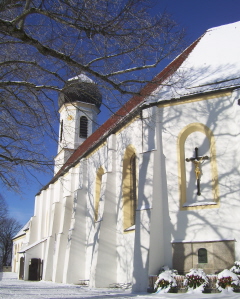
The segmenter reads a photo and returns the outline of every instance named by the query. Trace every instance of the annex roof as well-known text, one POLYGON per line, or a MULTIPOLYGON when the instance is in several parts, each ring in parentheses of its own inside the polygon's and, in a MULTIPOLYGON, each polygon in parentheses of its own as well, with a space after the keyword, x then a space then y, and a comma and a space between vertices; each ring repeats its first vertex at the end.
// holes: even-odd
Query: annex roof
POLYGON ((29 228, 30 224, 30 219, 21 229, 12 239, 13 240, 21 236, 26 234, 26 232, 29 228))
POLYGON ((206 31, 197 45, 178 69, 174 74, 164 81, 164 86, 160 86, 155 90, 154 95, 148 98, 146 102, 149 103, 158 101, 159 102, 178 98, 191 95, 224 89, 240 85, 240 76, 239 72, 240 68, 240 60, 239 56, 240 46, 240 21, 234 23, 212 28, 206 31))
POLYGON ((30 245, 24 248, 17 252, 20 253, 24 253, 29 250, 32 249, 32 248, 37 246, 37 245, 42 243, 46 241, 48 239, 46 238, 42 239, 39 241, 35 241, 37 242, 33 243, 30 245))

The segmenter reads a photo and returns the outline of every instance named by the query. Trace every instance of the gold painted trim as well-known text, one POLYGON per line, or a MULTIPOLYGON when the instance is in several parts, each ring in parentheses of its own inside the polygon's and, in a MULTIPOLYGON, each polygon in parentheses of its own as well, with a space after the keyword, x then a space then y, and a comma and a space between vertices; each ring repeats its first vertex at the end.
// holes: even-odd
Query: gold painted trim
POLYGON ((232 92, 231 91, 227 92, 225 91, 223 92, 219 92, 213 95, 206 95, 199 97, 199 95, 188 97, 190 98, 181 99, 181 98, 178 100, 169 100, 169 103, 163 102, 165 103, 161 103, 161 102, 156 106, 159 108, 172 106, 185 104, 190 103, 198 102, 201 101, 214 99, 220 97, 224 97, 231 96, 232 92))
POLYGON ((119 129, 119 130, 115 132, 116 135, 120 134, 120 133, 134 122, 140 119, 140 116, 138 115, 136 116, 132 119, 126 124, 119 129))
MULTIPOLYGON (((25 238, 26 236, 26 232, 24 232, 24 233, 16 238, 13 238, 12 241, 15 242, 19 241, 20 240, 25 238)), ((28 228, 27 230, 29 230, 28 228)), ((17 245, 16 243, 15 245, 17 245)))
POLYGON ((94 218, 95 222, 97 222, 99 217, 98 216, 99 211, 99 207, 101 191, 102 181, 102 177, 105 172, 103 167, 102 166, 98 168, 96 176, 95 189, 95 194, 94 211, 94 218))
POLYGON ((124 234, 129 233, 131 233, 135 231, 135 229, 127 230, 134 225, 131 223, 133 222, 130 204, 130 196, 129 192, 131 183, 130 172, 130 162, 131 158, 135 153, 136 157, 136 201, 138 201, 138 169, 137 156, 135 148, 133 145, 128 145, 128 146, 125 151, 122 164, 122 195, 122 218, 123 230, 124 234))
POLYGON ((104 146, 107 145, 107 141, 105 141, 102 143, 96 148, 83 158, 87 159, 91 158, 92 154, 93 155, 98 151, 104 146))
POLYGON ((180 199, 180 210, 194 210, 210 208, 219 208, 219 196, 218 175, 216 159, 216 151, 215 140, 214 136, 212 132, 208 127, 203 124, 199 123, 191 123, 182 129, 179 134, 177 144, 178 166, 178 179, 180 199), (194 132, 200 132, 206 135, 209 141, 210 147, 209 152, 210 150, 210 157, 212 180, 212 195, 214 200, 216 204, 212 204, 195 206, 191 206, 183 207, 186 202, 186 180, 185 157, 185 153, 184 149, 186 140, 189 135, 194 132))
MULTIPOLYGON (((135 117, 122 127, 117 131, 111 135, 116 135, 120 134, 120 133, 134 122, 139 119, 140 119, 140 116, 139 115, 135 117)), ((107 141, 105 141, 102 143, 96 148, 87 155, 86 156, 85 158, 87 159, 89 158, 96 153, 99 149, 107 144, 107 141)))
MULTIPOLYGON (((139 115, 135 117, 125 125, 118 130, 118 131, 113 134, 113 135, 117 135, 119 134, 125 129, 129 126, 135 121, 139 119, 140 119, 139 115)), ((98 147, 88 154, 85 158, 87 159, 89 158, 96 153, 99 149, 105 145, 107 145, 107 141, 105 141, 98 146, 98 147)))

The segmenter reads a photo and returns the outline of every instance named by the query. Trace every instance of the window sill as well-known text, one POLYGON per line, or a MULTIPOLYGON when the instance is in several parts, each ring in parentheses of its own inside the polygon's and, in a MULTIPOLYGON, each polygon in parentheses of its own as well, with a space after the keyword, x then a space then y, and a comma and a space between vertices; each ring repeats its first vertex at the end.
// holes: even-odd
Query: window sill
POLYGON ((135 229, 135 223, 134 225, 130 227, 125 229, 124 232, 128 232, 136 230, 135 229))
POLYGON ((213 205, 217 205, 217 203, 213 201, 211 202, 201 202, 191 203, 187 203, 183 204, 183 207, 189 207, 202 206, 213 205))

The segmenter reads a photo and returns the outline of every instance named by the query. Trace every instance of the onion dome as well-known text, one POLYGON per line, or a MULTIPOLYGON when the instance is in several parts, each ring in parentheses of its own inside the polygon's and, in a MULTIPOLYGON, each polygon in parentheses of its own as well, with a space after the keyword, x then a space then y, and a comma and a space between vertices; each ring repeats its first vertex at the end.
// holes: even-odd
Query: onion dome
POLYGON ((64 103, 81 102, 95 104, 97 108, 100 108, 102 101, 102 96, 99 90, 97 85, 95 84, 93 80, 92 80, 84 74, 81 74, 77 76, 68 80, 59 96, 58 101, 59 109, 64 103))

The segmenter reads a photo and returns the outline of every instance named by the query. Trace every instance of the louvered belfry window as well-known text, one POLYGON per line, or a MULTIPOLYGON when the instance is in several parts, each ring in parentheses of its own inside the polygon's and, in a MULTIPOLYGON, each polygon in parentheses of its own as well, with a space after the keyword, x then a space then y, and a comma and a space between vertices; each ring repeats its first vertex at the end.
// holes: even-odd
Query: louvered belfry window
POLYGON ((81 116, 80 119, 80 129, 79 134, 80 138, 87 138, 88 134, 88 120, 86 116, 81 116))
POLYGON ((63 136, 63 120, 61 120, 60 133, 60 142, 62 142, 63 136))

